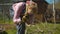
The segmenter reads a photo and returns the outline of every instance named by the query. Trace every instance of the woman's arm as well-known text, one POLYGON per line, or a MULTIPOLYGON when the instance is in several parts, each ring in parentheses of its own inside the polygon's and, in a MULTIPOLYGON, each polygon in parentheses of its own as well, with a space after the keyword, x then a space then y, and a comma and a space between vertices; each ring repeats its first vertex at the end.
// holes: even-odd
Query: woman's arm
POLYGON ((12 6, 14 11, 13 22, 16 23, 20 23, 21 21, 20 15, 24 7, 22 7, 26 4, 24 2, 20 2, 20 3, 13 4, 13 6, 12 6))

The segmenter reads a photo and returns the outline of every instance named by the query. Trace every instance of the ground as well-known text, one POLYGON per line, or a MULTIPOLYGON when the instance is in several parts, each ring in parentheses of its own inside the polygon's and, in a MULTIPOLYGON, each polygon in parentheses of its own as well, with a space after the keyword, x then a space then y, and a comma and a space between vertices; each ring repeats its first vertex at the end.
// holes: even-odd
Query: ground
MULTIPOLYGON (((39 22, 41 23, 34 24, 36 25, 26 26, 26 34, 60 34, 60 24, 58 22, 57 24, 44 22, 45 23, 39 22)), ((9 34, 16 34, 16 30, 15 26, 12 25, 14 24, 8 24, 7 26, 7 24, 3 27, 6 27, 6 32, 9 34), (8 29, 7 30, 7 28, 8 28, 8 29)))

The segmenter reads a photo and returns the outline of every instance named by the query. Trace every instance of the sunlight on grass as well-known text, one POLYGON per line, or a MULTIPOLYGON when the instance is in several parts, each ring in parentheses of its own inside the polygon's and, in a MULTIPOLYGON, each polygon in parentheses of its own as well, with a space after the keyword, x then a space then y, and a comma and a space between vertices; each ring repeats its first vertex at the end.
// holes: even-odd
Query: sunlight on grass
MULTIPOLYGON (((48 33, 54 34, 52 33, 56 34, 60 34, 60 24, 56 24, 56 26, 55 24, 56 28, 54 28, 54 23, 40 23, 42 22, 38 23, 33 26, 34 25, 28 26, 26 26, 26 34, 50 34, 48 33)), ((16 34, 17 31, 15 27, 13 27, 13 29, 6 30, 7 33, 10 34, 16 34)), ((13 26, 13 23, 11 19, 9 23, 7 20, 8 24, 12 24, 13 26)), ((5 24, 5 23, 4 22, 4 24, 5 24)), ((6 22, 6 24, 7 24, 7 23, 6 22)))
POLYGON ((52 23, 47 23, 47 26, 46 23, 42 23, 44 24, 40 23, 40 24, 36 24, 33 28, 33 26, 27 27, 27 33, 30 34, 43 34, 41 33, 47 34, 52 33, 53 34, 53 33, 57 34, 57 33, 60 34, 60 26, 59 28, 60 24, 56 24, 56 28, 54 28, 54 24, 52 23), (59 29, 59 30, 58 31, 58 29, 59 29), (56 31, 57 31, 58 32, 56 32, 56 31))

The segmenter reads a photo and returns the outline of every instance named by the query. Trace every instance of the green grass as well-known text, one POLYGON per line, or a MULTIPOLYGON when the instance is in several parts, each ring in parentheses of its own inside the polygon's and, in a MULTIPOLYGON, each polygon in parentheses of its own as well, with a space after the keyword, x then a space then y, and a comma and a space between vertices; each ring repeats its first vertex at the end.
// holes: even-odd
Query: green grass
MULTIPOLYGON (((27 25, 26 28, 27 34, 43 34, 41 33, 47 34, 51 33, 54 34, 52 33, 56 34, 60 34, 60 24, 56 24, 56 26, 55 24, 56 28, 54 28, 54 24, 52 23, 47 23, 47 26, 46 23, 37 23, 39 24, 35 24, 33 27, 32 25, 28 27, 27 25)), ((14 28, 12 29, 6 30, 8 34, 16 34, 16 28, 14 28)))
MULTIPOLYGON (((26 32, 27 34, 41 34, 44 33, 44 34, 49 34, 49 33, 52 33, 52 34, 60 34, 60 23, 57 24, 56 23, 54 28, 54 23, 47 23, 45 22, 45 23, 41 23, 42 22, 38 23, 33 26, 32 24, 31 26, 28 27, 28 26, 26 26, 26 30, 27 32, 26 32), (55 28, 56 27, 56 28, 55 28)), ((6 30, 6 31, 8 34, 16 34, 16 32, 17 31, 15 27, 13 27, 12 29, 6 30)), ((3 20, 0 20, 0 24, 12 24, 13 25, 13 23, 11 19, 9 23, 9 20, 5 20, 5 23, 3 22, 3 20), (2 23, 1 22, 2 22, 2 23)))
POLYGON ((0 24, 13 24, 13 20, 11 18, 10 20, 8 19, 2 20, 4 19, 0 19, 0 24))
POLYGON ((43 23, 43 26, 40 22, 40 24, 36 24, 33 28, 33 26, 29 27, 27 27, 27 31, 29 32, 26 33, 31 34, 31 33, 34 34, 43 34, 41 33, 49 34, 49 30, 50 32, 50 33, 54 34, 52 33, 56 34, 60 34, 60 24, 56 24, 56 26, 55 24, 56 28, 54 28, 54 24, 50 23, 49 22, 46 26, 46 23, 43 23), (42 33, 42 31, 43 31, 43 32, 42 33))
POLYGON ((16 29, 12 29, 14 30, 11 29, 10 30, 6 30, 6 32, 9 34, 16 34, 16 29))

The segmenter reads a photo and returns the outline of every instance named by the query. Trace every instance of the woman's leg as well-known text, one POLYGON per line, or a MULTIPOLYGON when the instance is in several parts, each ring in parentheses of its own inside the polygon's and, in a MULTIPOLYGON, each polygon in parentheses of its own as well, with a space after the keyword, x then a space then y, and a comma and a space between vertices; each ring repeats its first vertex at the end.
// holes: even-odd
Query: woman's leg
POLYGON ((20 23, 22 24, 18 24, 17 27, 17 34, 25 34, 25 23, 20 23))

